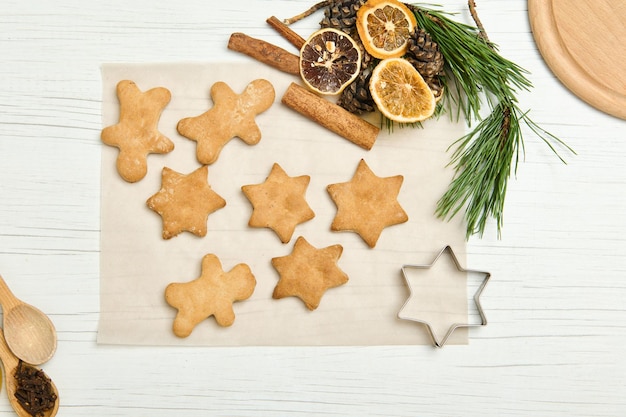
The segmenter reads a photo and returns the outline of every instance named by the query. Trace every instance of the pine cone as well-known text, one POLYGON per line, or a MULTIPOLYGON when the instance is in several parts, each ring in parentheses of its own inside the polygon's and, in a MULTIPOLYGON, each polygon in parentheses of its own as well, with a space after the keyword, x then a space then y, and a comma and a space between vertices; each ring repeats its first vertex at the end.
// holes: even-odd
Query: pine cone
POLYGON ((416 28, 408 42, 408 48, 406 58, 418 71, 433 92, 436 98, 440 97, 443 92, 443 85, 440 77, 444 75, 444 60, 443 56, 439 50, 438 44, 432 40, 429 34, 424 30, 420 28, 416 28))
POLYGON ((358 9, 365 4, 367 0, 331 0, 330 4, 324 11, 324 17, 320 23, 321 28, 329 27, 340 30, 351 36, 359 46, 362 54, 361 63, 361 70, 358 76, 341 94, 338 101, 339 105, 352 113, 359 114, 374 111, 375 105, 369 90, 369 80, 371 76, 373 62, 373 58, 365 49, 358 35, 356 24, 356 17, 358 9))
POLYGON ((372 72, 371 67, 362 68, 356 79, 348 86, 344 89, 339 98, 337 104, 352 113, 357 114, 361 114, 374 111, 376 107, 369 89, 369 84, 372 72))
POLYGON ((442 96, 444 87, 441 78, 438 76, 437 76, 430 78, 426 78, 424 79, 427 84, 433 93, 436 99, 438 100, 442 96))
POLYGON ((324 11, 324 17, 320 24, 322 28, 330 27, 341 30, 353 37, 355 37, 357 31, 356 26, 356 15, 358 10, 367 0, 331 0, 329 6, 324 11))
POLYGON ((429 34, 421 28, 416 28, 408 42, 408 47, 406 59, 409 60, 425 79, 443 75, 444 65, 444 60, 443 56, 439 50, 438 44, 432 40, 429 34))

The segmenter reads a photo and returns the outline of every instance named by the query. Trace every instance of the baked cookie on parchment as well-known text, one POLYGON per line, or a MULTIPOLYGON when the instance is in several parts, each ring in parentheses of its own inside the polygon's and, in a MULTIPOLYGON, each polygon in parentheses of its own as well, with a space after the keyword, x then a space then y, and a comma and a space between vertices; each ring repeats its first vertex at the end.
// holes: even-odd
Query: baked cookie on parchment
POLYGON ((242 191, 251 203, 253 207, 253 211, 248 223, 250 227, 264 227, 272 229, 278 236, 283 244, 290 241, 297 225, 312 219, 316 216, 305 199, 305 193, 311 178, 307 175, 289 177, 279 164, 274 163, 270 173, 264 183, 242 186, 242 191))
POLYGON ((169 239, 185 231, 201 237, 206 236, 208 216, 212 213, 226 205, 226 201, 212 189, 208 182, 208 168, 206 164, 189 174, 181 174, 167 167, 163 167, 161 189, 149 198, 146 203, 149 208, 159 214, 162 218, 162 235, 163 239, 169 239))
POLYGON ((268 81, 263 79, 257 79, 248 84, 244 91, 238 95, 224 82, 216 82, 211 88, 210 94, 214 104, 212 108, 198 116, 181 119, 177 125, 178 132, 183 136, 196 142, 196 158, 202 164, 211 164, 216 161, 223 147, 234 137, 238 137, 249 145, 256 145, 261 139, 261 131, 255 122, 255 116, 267 110, 273 104, 275 96, 274 86, 268 81))
POLYGON ((299 297, 309 310, 315 310, 319 305, 323 296, 328 289, 340 286, 348 282, 348 275, 340 269, 337 263, 343 251, 343 247, 338 244, 320 249, 314 247, 302 237, 298 237, 290 255, 274 258, 270 261, 281 277, 273 290, 273 299, 279 299, 291 296, 299 297))
POLYGON ((202 257, 201 276, 193 281, 181 283, 170 283, 165 289, 165 299, 168 304, 178 310, 173 325, 173 332, 177 337, 188 337, 198 324, 212 315, 218 324, 223 327, 231 326, 236 321, 232 303, 248 299, 254 291, 256 284, 256 280, 247 264, 239 263, 229 271, 225 272, 218 257, 212 253, 202 257))
POLYGON ((117 147, 119 151, 116 163, 118 173, 125 181, 133 183, 143 179, 147 172, 147 156, 151 153, 162 154, 170 152, 174 149, 174 143, 157 129, 162 111, 170 101, 171 97, 170 91, 163 87, 156 87, 142 93, 134 82, 129 80, 122 80, 117 85, 116 89, 120 107, 118 123, 104 128, 101 133, 101 141, 107 145, 117 147))
POLYGON ((328 185, 327 190, 337 207, 337 212, 330 229, 336 231, 354 231, 365 241, 370 248, 374 248, 384 228, 409 221, 408 216, 397 200, 398 195, 403 181, 403 176, 399 175, 385 178, 378 177, 370 169, 362 158, 354 175, 349 182, 328 185))

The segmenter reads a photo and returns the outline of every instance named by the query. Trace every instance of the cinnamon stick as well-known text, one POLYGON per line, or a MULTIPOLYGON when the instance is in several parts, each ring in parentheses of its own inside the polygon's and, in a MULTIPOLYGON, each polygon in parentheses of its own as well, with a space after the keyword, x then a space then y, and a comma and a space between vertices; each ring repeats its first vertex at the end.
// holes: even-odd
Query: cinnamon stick
POLYGON ((283 104, 351 142, 367 150, 372 148, 379 133, 380 129, 356 115, 349 112, 338 105, 327 100, 311 92, 295 83, 291 83, 281 100, 283 104))
POLYGON ((245 54, 263 63, 271 66, 279 70, 290 74, 299 75, 299 56, 291 53, 277 46, 265 41, 251 37, 242 33, 233 33, 230 37, 228 44, 229 49, 245 54))
POLYGON ((285 39, 299 50, 300 50, 306 41, 304 38, 303 38, 275 16, 272 16, 265 21, 271 26, 285 39))

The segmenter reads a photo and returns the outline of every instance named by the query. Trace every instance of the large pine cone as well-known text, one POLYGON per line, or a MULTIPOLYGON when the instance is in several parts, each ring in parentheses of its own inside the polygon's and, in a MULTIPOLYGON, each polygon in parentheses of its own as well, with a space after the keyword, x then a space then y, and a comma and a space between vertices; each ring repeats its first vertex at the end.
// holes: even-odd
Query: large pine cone
POLYGON ((428 33, 420 28, 416 28, 409 40, 407 54, 405 58, 415 67, 434 93, 435 97, 439 97, 442 93, 443 89, 442 83, 440 77, 444 75, 444 67, 445 61, 437 43, 433 41, 428 33))
POLYGON ((439 50, 438 44, 432 40, 429 34, 421 28, 416 28, 408 42, 408 47, 406 59, 408 59, 424 78, 431 78, 443 74, 444 66, 444 60, 443 56, 439 50))

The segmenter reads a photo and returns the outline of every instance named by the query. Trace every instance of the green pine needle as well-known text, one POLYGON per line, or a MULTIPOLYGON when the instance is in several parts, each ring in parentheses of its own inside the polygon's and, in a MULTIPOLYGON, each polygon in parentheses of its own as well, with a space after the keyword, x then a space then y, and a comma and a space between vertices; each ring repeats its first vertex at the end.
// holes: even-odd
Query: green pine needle
POLYGON ((527 71, 513 62, 502 57, 494 44, 483 39, 478 28, 452 20, 447 13, 412 5, 419 27, 423 28, 438 45, 444 59, 448 76, 443 78, 447 85, 444 90, 445 98, 457 105, 458 112, 462 113, 468 124, 480 118, 482 105, 486 99, 488 104, 493 107, 503 99, 516 101, 515 97, 519 89, 528 90, 533 86, 526 76, 527 71))
POLYGON ((451 145, 456 147, 450 162, 454 167, 457 174, 451 183, 449 188, 439 201, 436 212, 439 217, 452 218, 464 207, 467 226, 466 238, 477 232, 482 237, 488 217, 495 217, 499 236, 502 227, 503 209, 508 179, 512 170, 516 170, 520 155, 524 149, 519 122, 517 107, 510 108, 500 103, 491 114, 481 121, 475 129, 451 145))
POLYGON ((446 74, 443 100, 447 101, 449 107, 455 104, 457 111, 451 114, 458 120, 462 115, 470 127, 473 121, 480 121, 472 131, 455 142, 451 147, 455 147, 450 164, 455 168, 455 175, 448 189, 437 204, 436 215, 445 219, 452 218, 465 208, 464 215, 467 225, 466 238, 476 234, 482 237, 489 218, 495 218, 499 238, 503 223, 503 211, 509 176, 516 172, 520 157, 525 152, 521 124, 526 124, 530 130, 543 140, 561 161, 565 162, 558 153, 555 145, 562 145, 570 152, 576 153, 562 141, 542 128, 529 118, 527 112, 522 112, 517 105, 517 93, 521 90, 529 90, 532 86, 523 68, 499 55, 497 47, 482 36, 478 28, 454 21, 446 13, 409 4, 415 14, 419 26, 423 28, 439 46, 441 52, 444 57, 446 74), (481 107, 484 102, 488 104, 490 113, 482 119, 481 107))

